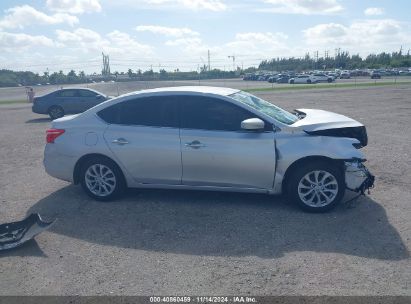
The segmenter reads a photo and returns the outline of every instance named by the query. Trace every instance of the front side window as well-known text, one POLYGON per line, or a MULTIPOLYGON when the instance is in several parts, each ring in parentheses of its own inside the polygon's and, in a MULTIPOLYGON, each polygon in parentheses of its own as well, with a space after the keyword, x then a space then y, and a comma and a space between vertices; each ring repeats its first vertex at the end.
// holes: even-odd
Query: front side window
POLYGON ((87 90, 79 90, 79 95, 82 97, 96 97, 97 94, 95 92, 87 90))
POLYGON ((58 93, 58 97, 76 97, 76 90, 63 90, 58 93))
POLYGON ((285 124, 290 125, 294 123, 298 120, 298 117, 260 98, 251 94, 247 93, 243 91, 239 91, 229 96, 237 101, 247 105, 285 124))
POLYGON ((108 123, 112 124, 131 125, 145 126, 164 127, 178 127, 178 107, 174 100, 168 97, 160 96, 156 96, 152 97, 146 97, 129 100, 110 106, 98 112, 98 116, 108 123))
POLYGON ((180 99, 181 115, 181 128, 207 130, 232 131, 241 131, 241 123, 243 120, 256 117, 256 115, 244 109, 224 100, 203 96, 181 96, 176 98, 180 99))

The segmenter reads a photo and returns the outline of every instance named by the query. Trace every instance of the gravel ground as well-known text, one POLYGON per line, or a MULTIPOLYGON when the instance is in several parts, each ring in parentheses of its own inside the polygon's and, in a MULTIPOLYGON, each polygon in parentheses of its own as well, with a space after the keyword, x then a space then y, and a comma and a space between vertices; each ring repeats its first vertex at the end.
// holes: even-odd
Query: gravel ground
POLYGON ((0 223, 21 219, 31 212, 40 212, 46 219, 59 218, 53 227, 18 249, 0 253, 0 295, 112 295, 150 295, 154 294, 205 295, 411 295, 411 267, 409 254, 411 232, 410 189, 411 166, 410 157, 411 86, 396 87, 350 89, 267 92, 257 94, 287 109, 306 107, 330 110, 350 116, 366 124, 369 134, 369 146, 365 148, 369 168, 377 177, 376 187, 368 197, 362 197, 353 204, 343 203, 332 212, 325 214, 306 214, 288 203, 285 198, 251 194, 154 190, 130 191, 125 198, 113 203, 98 203, 87 198, 79 187, 51 178, 43 171, 42 158, 48 119, 32 113, 28 105, 0 105, 0 223))

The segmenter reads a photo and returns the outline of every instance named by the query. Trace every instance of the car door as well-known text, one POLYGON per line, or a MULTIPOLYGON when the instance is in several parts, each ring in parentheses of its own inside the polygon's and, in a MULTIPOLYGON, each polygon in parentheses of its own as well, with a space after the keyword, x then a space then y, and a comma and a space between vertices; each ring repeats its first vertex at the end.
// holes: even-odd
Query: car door
POLYGON ((78 97, 77 90, 75 89, 65 89, 58 91, 56 94, 55 100, 55 104, 61 106, 66 114, 72 114, 79 113, 77 109, 78 109, 78 97))
POLYGON ((180 133, 183 171, 182 184, 187 185, 268 189, 272 188, 275 170, 275 157, 274 134, 272 126, 266 123, 266 129, 259 131, 246 131, 241 129, 241 122, 246 119, 256 117, 256 115, 224 99, 201 96, 179 96, 181 109, 180 116, 181 129, 180 133))
POLYGON ((137 183, 154 184, 181 184, 182 171, 181 160, 180 141, 178 123, 178 108, 175 102, 167 97, 156 96, 154 97, 141 97, 124 101, 103 110, 99 112, 99 116, 110 123, 105 132, 104 137, 107 144, 118 160, 134 179, 137 183))
POLYGON ((78 89, 79 97, 79 108, 80 112, 82 112, 102 102, 103 101, 102 96, 93 91, 89 90, 81 89, 79 91, 78 89), (98 99, 98 96, 100 96, 100 99, 98 99))

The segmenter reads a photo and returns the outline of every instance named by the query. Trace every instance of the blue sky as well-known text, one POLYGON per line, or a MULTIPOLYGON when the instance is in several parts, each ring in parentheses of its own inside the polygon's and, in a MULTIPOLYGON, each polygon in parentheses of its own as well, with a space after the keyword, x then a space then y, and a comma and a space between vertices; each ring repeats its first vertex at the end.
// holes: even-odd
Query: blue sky
POLYGON ((331 57, 337 48, 361 55, 378 52, 399 50, 401 45, 405 51, 411 48, 411 26, 410 21, 411 1, 403 0, 390 1, 320 0, 133 0, 20 0, 14 1, 2 0, 0 4, 0 68, 37 71, 84 70, 88 73, 101 71, 101 51, 110 54, 112 71, 125 71, 129 68, 146 70, 152 66, 155 71, 161 68, 168 70, 194 70, 207 62, 207 52, 210 51, 211 67, 231 70, 234 62, 227 56, 235 54, 237 66, 257 66, 261 60, 276 57, 300 57, 309 52, 313 54, 316 50, 322 56, 327 50, 331 57))

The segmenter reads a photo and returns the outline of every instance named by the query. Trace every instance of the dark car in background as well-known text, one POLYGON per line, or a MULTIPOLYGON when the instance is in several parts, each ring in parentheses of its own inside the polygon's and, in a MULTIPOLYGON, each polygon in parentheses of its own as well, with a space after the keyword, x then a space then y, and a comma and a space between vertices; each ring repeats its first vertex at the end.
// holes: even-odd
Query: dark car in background
POLYGON ((371 74, 371 79, 381 79, 381 72, 379 71, 373 71, 371 74))
POLYGON ((277 83, 288 83, 288 82, 291 77, 288 75, 284 74, 280 74, 279 76, 278 74, 277 83))
POLYGON ((62 117, 66 114, 75 114, 83 112, 111 98, 104 94, 94 90, 86 88, 68 88, 58 90, 45 95, 34 98, 32 109, 33 112, 39 114, 48 114, 52 120, 62 117))

